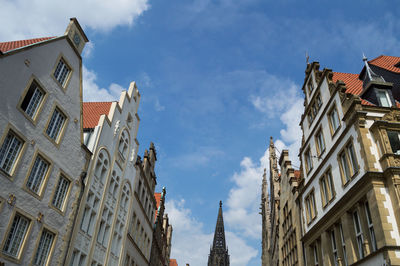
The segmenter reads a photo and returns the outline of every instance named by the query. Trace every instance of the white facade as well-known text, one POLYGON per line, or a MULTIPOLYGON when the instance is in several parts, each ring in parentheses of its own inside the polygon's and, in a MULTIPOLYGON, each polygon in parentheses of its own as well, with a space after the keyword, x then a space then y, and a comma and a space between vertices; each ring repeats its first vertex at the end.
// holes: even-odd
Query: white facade
POLYGON ((0 89, 2 93, 0 100, 0 242, 0 261, 8 265, 57 265, 62 264, 64 253, 70 234, 68 225, 73 217, 75 204, 80 187, 80 177, 85 168, 85 159, 89 153, 82 145, 81 125, 82 74, 80 53, 87 39, 76 20, 72 18, 65 35, 0 54, 0 89), (76 44, 69 37, 76 35, 76 44))
POLYGON ((84 136, 85 142, 93 154, 89 167, 86 183, 85 191, 79 213, 77 222, 74 229, 74 236, 70 248, 68 259, 70 265, 122 265, 124 257, 124 244, 127 236, 132 210, 136 204, 136 200, 133 194, 133 187, 136 170, 135 166, 138 147, 138 142, 136 138, 139 124, 139 118, 137 114, 140 98, 135 82, 131 82, 128 91, 122 92, 119 102, 112 102, 108 114, 101 115, 97 125, 93 129, 85 131, 84 136))

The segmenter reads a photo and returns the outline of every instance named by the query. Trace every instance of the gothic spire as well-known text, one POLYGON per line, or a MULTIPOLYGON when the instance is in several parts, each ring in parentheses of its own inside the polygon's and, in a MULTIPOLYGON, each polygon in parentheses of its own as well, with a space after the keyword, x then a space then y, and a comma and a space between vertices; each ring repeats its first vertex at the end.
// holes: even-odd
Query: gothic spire
POLYGON ((215 229, 214 237, 213 242, 208 260, 208 266, 229 266, 229 259, 228 250, 226 246, 224 227, 223 218, 222 205, 222 201, 220 201, 219 204, 219 208, 216 226, 215 229))

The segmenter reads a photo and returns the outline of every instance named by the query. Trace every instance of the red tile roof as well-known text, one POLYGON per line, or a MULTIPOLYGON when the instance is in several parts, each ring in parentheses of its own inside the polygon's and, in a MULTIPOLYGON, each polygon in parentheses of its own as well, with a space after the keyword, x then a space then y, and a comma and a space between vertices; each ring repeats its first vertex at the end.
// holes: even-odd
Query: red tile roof
POLYGON ((335 84, 338 80, 342 80, 346 85, 346 93, 352 93, 350 94, 360 95, 362 91, 363 87, 362 88, 363 82, 358 78, 358 74, 347 73, 333 72, 333 76, 332 79, 335 84))
POLYGON ((154 193, 154 196, 156 200, 156 207, 155 218, 156 220, 158 209, 160 204, 161 198, 161 193, 156 193, 158 192, 154 193))
POLYGON ((390 56, 382 55, 370 61, 369 60, 369 64, 374 65, 392 72, 396 73, 400 73, 400 68, 395 66, 396 65, 399 63, 400 63, 400 57, 390 56))
POLYGON ((0 51, 4 53, 15 49, 31 45, 37 43, 52 39, 57 37, 42 37, 44 38, 39 38, 24 40, 15 41, 7 42, 0 42, 0 51))
POLYGON ((301 176, 301 174, 300 170, 295 170, 294 173, 295 178, 298 180, 300 180, 301 176))
POLYGON ((89 128, 93 128, 97 126, 101 115, 103 114, 108 115, 112 102, 84 102, 83 105, 83 128, 85 129, 89 128))
POLYGON ((170 259, 170 263, 169 266, 178 266, 176 259, 170 259))

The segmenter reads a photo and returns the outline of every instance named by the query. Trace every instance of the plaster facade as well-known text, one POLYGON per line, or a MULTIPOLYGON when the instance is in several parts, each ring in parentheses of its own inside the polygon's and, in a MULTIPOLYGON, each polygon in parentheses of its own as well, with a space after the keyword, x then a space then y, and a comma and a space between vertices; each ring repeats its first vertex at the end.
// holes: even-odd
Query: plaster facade
POLYGON ((0 99, 0 144, 1 148, 0 193, 0 233, 1 243, 0 260, 7 265, 58 265, 62 264, 70 234, 70 224, 74 217, 83 174, 86 169, 90 152, 83 146, 81 106, 82 98, 82 62, 80 54, 87 40, 76 19, 71 19, 65 35, 0 54, 0 88, 3 93, 0 99), (37 106, 32 103, 32 92, 35 88, 42 93, 42 97, 37 97, 37 106), (69 35, 72 30, 80 38, 79 50, 69 35), (58 75, 57 68, 60 64, 66 66, 63 78, 58 75), (58 115, 58 124, 53 121, 58 115), (28 112, 27 101, 31 106, 28 112), (48 248, 43 248, 45 243, 48 248))

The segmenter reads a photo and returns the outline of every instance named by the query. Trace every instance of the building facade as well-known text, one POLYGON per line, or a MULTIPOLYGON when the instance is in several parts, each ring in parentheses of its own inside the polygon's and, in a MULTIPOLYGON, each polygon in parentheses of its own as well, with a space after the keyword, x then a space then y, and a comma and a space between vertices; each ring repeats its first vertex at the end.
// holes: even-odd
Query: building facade
POLYGON ((276 155, 274 143, 271 136, 269 150, 270 174, 269 184, 271 184, 270 188, 274 195, 269 196, 265 169, 263 177, 261 201, 262 229, 262 265, 304 265, 303 260, 301 238, 301 228, 298 195, 301 182, 300 171, 294 170, 289 159, 289 154, 288 150, 283 150, 278 162, 276 155), (274 204, 269 203, 274 201, 274 204))
POLYGON ((229 266, 230 264, 230 259, 227 246, 226 246, 224 226, 223 217, 222 206, 222 202, 220 201, 218 214, 216 226, 215 230, 214 235, 213 243, 211 247, 210 252, 208 259, 208 266, 229 266))
POLYGON ((136 174, 135 165, 138 147, 138 142, 136 138, 140 119, 137 113, 140 97, 136 84, 132 82, 128 90, 122 92, 118 102, 83 102, 83 127, 84 143, 93 154, 90 162, 80 209, 75 224, 73 236, 69 249, 67 265, 115 265, 122 264, 124 257, 124 243, 127 237, 132 208, 134 200, 133 191, 134 178, 136 174))
POLYGON ((131 220, 127 238, 125 243, 126 265, 149 265, 153 238, 153 226, 156 209, 156 201, 154 197, 154 193, 156 185, 155 165, 157 160, 157 154, 153 143, 151 143, 149 149, 144 152, 143 161, 139 155, 136 161, 136 174, 133 194, 135 199, 131 216, 131 220), (131 264, 127 264, 129 260, 131 264))
POLYGON ((74 219, 83 182, 85 178, 91 152, 83 144, 81 102, 82 104, 82 62, 81 53, 88 39, 76 19, 71 19, 64 36, 4 43, 0 43, 0 88, 3 93, 0 102, 0 182, 0 194, 0 261, 7 265, 63 265, 67 248, 71 235, 71 223, 74 219))
POLYGON ((305 95, 305 110, 300 123, 303 133, 303 141, 300 151, 304 184, 299 193, 301 205, 302 239, 306 265, 400 265, 400 199, 399 152, 400 112, 398 103, 400 94, 400 57, 381 56, 368 62, 365 58, 365 65, 360 74, 354 74, 333 72, 329 69, 320 70, 317 62, 307 65, 305 81, 302 89, 305 95))

